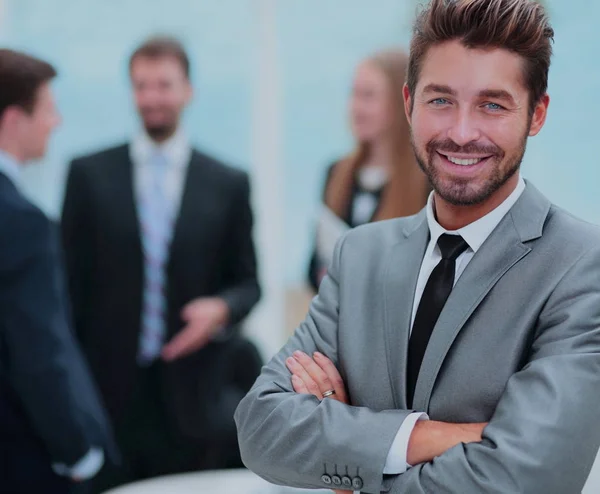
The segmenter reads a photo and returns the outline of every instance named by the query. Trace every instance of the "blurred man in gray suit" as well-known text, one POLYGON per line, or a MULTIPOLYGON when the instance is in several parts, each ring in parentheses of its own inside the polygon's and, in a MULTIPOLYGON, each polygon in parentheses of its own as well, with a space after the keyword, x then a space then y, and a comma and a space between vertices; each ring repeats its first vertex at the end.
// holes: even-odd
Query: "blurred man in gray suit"
POLYGON ((518 173, 528 138, 542 130, 549 104, 547 85, 553 32, 543 7, 533 0, 432 0, 416 20, 404 93, 415 153, 435 189, 425 209, 415 217, 385 221, 352 230, 339 241, 334 259, 307 316, 286 346, 268 365, 236 413, 242 455, 247 466, 270 481, 281 484, 399 494, 490 493, 563 494, 581 492, 600 443, 597 421, 600 398, 600 230, 558 209, 518 173))

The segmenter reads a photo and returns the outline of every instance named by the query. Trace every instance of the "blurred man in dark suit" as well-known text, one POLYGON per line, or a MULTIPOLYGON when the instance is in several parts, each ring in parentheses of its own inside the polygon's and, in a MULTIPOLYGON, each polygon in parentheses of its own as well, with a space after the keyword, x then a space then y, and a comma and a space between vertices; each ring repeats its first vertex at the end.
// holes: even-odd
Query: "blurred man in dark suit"
POLYGON ((24 163, 43 156, 50 133, 59 123, 49 83, 56 75, 54 68, 45 62, 11 50, 0 50, 0 375, 0 491, 13 494, 67 493, 73 483, 94 476, 103 464, 105 452, 114 453, 115 449, 106 418, 90 376, 69 324, 68 307, 60 257, 60 243, 55 227, 45 215, 22 195, 19 189, 19 176, 24 163))
POLYGON ((235 407, 259 373, 261 362, 254 346, 239 337, 236 329, 259 299, 248 176, 193 148, 179 121, 192 96, 189 59, 181 45, 172 38, 153 38, 142 45, 130 58, 130 72, 134 98, 145 129, 128 143, 73 160, 68 178, 62 221, 62 225, 77 332, 114 422, 126 465, 119 469, 107 467, 98 478, 94 491, 134 480, 196 469, 241 466, 233 417, 235 407))

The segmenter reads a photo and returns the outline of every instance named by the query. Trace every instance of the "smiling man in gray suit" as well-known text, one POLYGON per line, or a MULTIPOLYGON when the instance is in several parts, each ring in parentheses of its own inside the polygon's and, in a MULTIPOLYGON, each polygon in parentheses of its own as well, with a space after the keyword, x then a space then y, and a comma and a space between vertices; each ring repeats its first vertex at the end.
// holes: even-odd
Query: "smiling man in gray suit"
POLYGON ((532 0, 433 0, 416 21, 404 94, 415 152, 435 189, 424 211, 413 217, 382 222, 351 230, 338 243, 333 261, 306 318, 289 342, 268 365, 236 413, 242 456, 248 467, 271 482, 295 486, 409 494, 478 493, 568 494, 581 492, 600 443, 597 419, 600 406, 600 229, 575 218, 555 206, 518 174, 528 137, 537 135, 544 123, 550 99, 546 93, 553 33, 542 5, 532 0))

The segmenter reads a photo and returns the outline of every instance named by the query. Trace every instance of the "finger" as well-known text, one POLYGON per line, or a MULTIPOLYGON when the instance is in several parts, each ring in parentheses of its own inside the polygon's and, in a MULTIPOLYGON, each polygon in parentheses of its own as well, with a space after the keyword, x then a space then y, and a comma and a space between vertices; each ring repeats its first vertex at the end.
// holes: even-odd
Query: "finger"
POLYGON ((304 382, 298 376, 294 375, 292 375, 292 385, 295 392, 301 394, 311 394, 304 382))
POLYGON ((194 352, 201 348, 207 342, 207 332, 196 326, 188 325, 174 337, 168 344, 164 346, 161 355, 167 361, 172 361, 181 358, 194 352))
POLYGON ((323 398, 318 385, 311 377, 300 363, 291 357, 286 360, 286 364, 291 373, 303 381, 310 394, 312 394, 320 400, 324 399, 323 398))
POLYGON ((314 357, 315 361, 326 374, 333 387, 332 389, 335 391, 335 395, 330 397, 335 398, 345 403, 349 403, 344 381, 336 367, 331 360, 319 352, 315 352, 314 357))
POLYGON ((317 384, 321 393, 322 394, 327 391, 333 390, 334 388, 332 383, 327 375, 315 361, 310 357, 302 352, 295 352, 294 357, 304 368, 309 375, 317 384))

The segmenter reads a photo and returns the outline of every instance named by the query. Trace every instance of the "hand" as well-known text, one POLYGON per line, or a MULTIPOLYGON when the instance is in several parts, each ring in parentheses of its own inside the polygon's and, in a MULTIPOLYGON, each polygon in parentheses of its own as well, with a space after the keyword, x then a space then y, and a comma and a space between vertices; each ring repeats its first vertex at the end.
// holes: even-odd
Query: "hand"
MULTIPOLYGON (((322 393, 329 390, 334 390, 335 394, 327 397, 349 405, 349 402, 344 383, 337 369, 331 360, 317 351, 314 355, 314 360, 302 352, 295 352, 293 357, 290 357, 286 362, 288 368, 292 374, 292 384, 295 391, 300 394, 312 394, 319 399, 323 399, 322 393)), ((334 494, 345 494, 353 491, 334 490, 334 494)))
POLYGON ((349 405, 349 400, 346 392, 345 385, 341 376, 332 361, 320 353, 315 351, 312 358, 302 352, 295 352, 292 357, 288 358, 286 362, 288 368, 292 374, 292 386, 297 393, 304 394, 312 394, 320 400, 323 400, 323 393, 332 390, 336 393, 327 397, 349 405))
POLYGON ((328 272, 328 268, 327 267, 323 267, 319 269, 317 275, 317 284, 320 285, 324 277, 326 276, 328 272))
POLYGON ((433 421, 418 421, 413 430, 409 441, 407 459, 408 463, 413 466, 422 463, 431 461, 436 457, 441 455, 449 449, 461 443, 481 442, 482 438, 482 434, 484 429, 489 423, 461 423, 457 424, 433 421))
POLYGON ((221 328, 228 323, 229 312, 229 308, 223 299, 215 298, 201 298, 193 300, 184 307, 181 313, 181 318, 186 324, 184 328, 172 338, 170 342, 163 347, 162 354, 163 359, 167 361, 172 361, 188 355, 204 347, 221 328))

